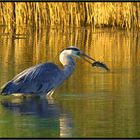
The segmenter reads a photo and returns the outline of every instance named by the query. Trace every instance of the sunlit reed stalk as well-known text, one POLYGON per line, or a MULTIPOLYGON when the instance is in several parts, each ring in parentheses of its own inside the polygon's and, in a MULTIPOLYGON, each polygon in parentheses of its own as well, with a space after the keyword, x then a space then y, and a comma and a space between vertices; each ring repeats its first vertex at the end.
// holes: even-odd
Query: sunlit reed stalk
POLYGON ((67 2, 15 2, 0 2, 0 25, 5 25, 9 27, 10 28, 14 26, 22 26, 41 27, 44 25, 49 26, 56 27, 60 26, 65 27, 71 26, 72 27, 90 26, 95 27, 116 27, 128 29, 136 29, 140 27, 140 14, 139 16, 140 10, 140 3, 138 2, 128 2, 130 3, 122 2, 67 2))

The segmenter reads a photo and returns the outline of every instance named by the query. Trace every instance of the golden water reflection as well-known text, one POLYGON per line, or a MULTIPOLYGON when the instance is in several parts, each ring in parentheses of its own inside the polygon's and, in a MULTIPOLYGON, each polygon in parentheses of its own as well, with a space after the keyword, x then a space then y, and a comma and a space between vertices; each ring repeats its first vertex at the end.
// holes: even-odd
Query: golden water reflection
MULTIPOLYGON (((139 106, 140 98, 139 93, 140 89, 139 84, 140 82, 139 77, 140 63, 139 32, 133 33, 122 30, 118 31, 114 29, 100 29, 96 30, 89 28, 69 28, 68 30, 62 29, 43 29, 38 31, 34 30, 24 31, 27 36, 23 39, 13 38, 9 35, 0 35, 0 65, 1 69, 0 74, 0 85, 2 85, 9 80, 15 75, 25 69, 31 66, 42 62, 51 61, 59 65, 61 65, 58 59, 58 56, 61 50, 70 45, 74 45, 80 48, 88 54, 98 60, 105 62, 109 67, 111 71, 109 72, 105 72, 96 68, 93 69, 89 64, 81 60, 76 60, 77 66, 75 71, 71 77, 59 88, 55 91, 54 96, 56 104, 62 111, 69 113, 71 117, 67 123, 67 115, 63 114, 59 115, 59 128, 54 133, 53 137, 139 137, 140 123, 139 106), (75 124, 68 128, 67 124, 70 120, 75 124), (59 132, 66 132, 64 134, 59 132)), ((41 134, 35 129, 34 132, 28 134, 28 136, 38 136, 41 134)), ((49 133, 45 132, 41 133, 44 137, 50 137, 49 133)), ((16 34, 20 34, 22 30, 16 30, 16 34)), ((19 136, 26 135, 23 130, 23 133, 19 136)), ((0 30, 4 34, 6 31, 0 30)), ((8 116, 8 112, 4 113, 8 116)), ((32 119, 28 117, 29 120, 32 119)))

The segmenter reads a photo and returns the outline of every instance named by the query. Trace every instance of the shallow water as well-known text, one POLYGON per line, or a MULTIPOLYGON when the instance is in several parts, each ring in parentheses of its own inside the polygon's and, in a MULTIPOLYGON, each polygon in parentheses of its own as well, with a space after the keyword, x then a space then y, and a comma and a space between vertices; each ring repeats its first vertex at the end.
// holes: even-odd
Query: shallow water
POLYGON ((12 78, 18 73, 31 66, 42 62, 51 61, 61 66, 58 56, 62 49, 70 45, 74 45, 80 48, 95 59, 106 63, 110 69, 110 73, 97 68, 93 68, 87 63, 82 60, 78 59, 75 60, 77 65, 75 70, 71 77, 62 84, 55 92, 52 100, 41 99, 37 98, 28 98, 24 99, 10 96, 6 97, 0 96, 0 137, 78 137, 136 137, 140 137, 140 92, 139 94, 140 88, 139 84, 140 82, 140 62, 139 55, 140 57, 139 38, 140 34, 138 32, 132 33, 125 31, 120 31, 113 29, 102 29, 94 30, 88 27, 88 28, 53 29, 31 30, 17 28, 16 33, 14 33, 0 27, 0 86, 12 78))

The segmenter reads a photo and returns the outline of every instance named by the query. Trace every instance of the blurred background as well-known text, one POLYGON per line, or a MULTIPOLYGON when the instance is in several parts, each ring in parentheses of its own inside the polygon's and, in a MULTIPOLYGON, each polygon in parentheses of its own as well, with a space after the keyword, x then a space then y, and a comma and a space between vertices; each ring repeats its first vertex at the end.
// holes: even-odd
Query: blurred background
POLYGON ((115 138, 122 137, 127 137, 131 138, 140 136, 140 85, 139 87, 140 79, 140 53, 139 40, 140 34, 139 30, 140 24, 140 2, 0 2, 0 86, 11 79, 17 74, 27 68, 40 63, 47 62, 52 62, 63 68, 59 61, 59 55, 61 50, 71 45, 76 46, 92 57, 107 64, 111 72, 106 72, 100 69, 93 67, 80 59, 76 59, 76 69, 69 79, 65 81, 63 85, 56 90, 51 101, 46 99, 30 98, 24 99, 11 96, 6 97, 0 96, 0 137, 41 137, 45 138, 56 137, 72 137, 85 138, 90 137, 94 138, 111 137, 115 138))

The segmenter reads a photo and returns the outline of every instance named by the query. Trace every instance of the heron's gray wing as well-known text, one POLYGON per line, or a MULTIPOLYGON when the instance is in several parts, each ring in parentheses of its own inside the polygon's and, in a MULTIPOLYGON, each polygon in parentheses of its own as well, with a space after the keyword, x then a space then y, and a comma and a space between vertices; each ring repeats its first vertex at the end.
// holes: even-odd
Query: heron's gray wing
POLYGON ((15 76, 13 79, 4 84, 1 88, 2 89, 1 93, 3 93, 4 92, 10 94, 8 93, 16 92, 20 87, 25 80, 27 75, 28 74, 37 66, 33 66, 29 68, 24 70, 24 71, 15 76))
POLYGON ((26 79, 27 75, 31 73, 29 72, 32 72, 35 68, 36 70, 36 68, 38 65, 37 66, 33 66, 29 68, 26 69, 20 73, 15 76, 12 80, 13 82, 17 83, 26 79))
POLYGON ((25 70, 21 73, 16 76, 12 81, 19 87, 17 91, 18 92, 30 92, 34 93, 39 92, 47 92, 56 87, 62 80, 63 79, 62 72, 58 67, 58 66, 52 63, 43 63, 45 64, 40 64, 38 65, 25 70))

